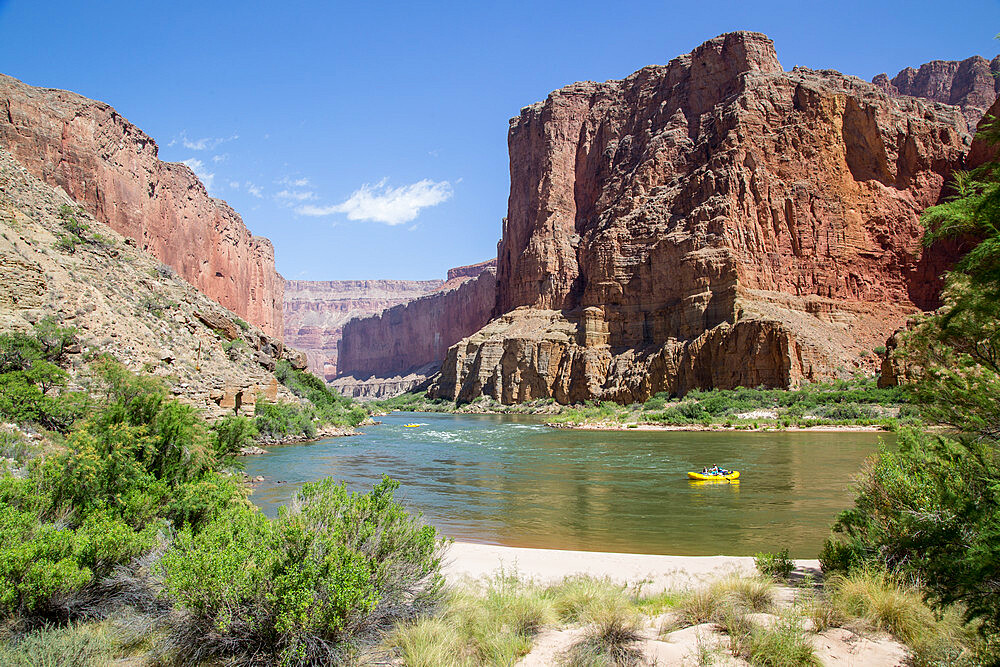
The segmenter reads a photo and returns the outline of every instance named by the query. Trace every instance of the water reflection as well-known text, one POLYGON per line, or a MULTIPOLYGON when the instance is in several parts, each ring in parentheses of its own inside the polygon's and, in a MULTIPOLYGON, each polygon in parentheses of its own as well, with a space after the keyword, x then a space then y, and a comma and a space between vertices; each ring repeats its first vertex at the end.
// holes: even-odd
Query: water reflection
POLYGON ((401 482, 399 497, 412 509, 423 512, 427 519, 452 537, 523 546, 693 555, 746 554, 788 546, 795 557, 815 557, 835 515, 849 503, 848 481, 876 446, 877 433, 601 432, 554 430, 540 425, 538 418, 518 416, 395 414, 383 418, 384 425, 363 428, 363 435, 275 448, 268 454, 247 459, 247 473, 266 477, 251 498, 272 515, 304 482, 329 476, 346 482, 352 489, 365 490, 386 473, 401 482), (685 472, 715 464, 742 471, 739 483, 690 482, 685 472), (418 421, 428 426, 404 429, 403 424, 418 421))

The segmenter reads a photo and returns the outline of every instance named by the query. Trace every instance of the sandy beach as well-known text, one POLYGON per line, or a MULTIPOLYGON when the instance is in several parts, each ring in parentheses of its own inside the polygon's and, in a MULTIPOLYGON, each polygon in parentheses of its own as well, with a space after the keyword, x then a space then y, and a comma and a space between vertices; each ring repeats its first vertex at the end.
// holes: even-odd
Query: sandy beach
MULTIPOLYGON (((449 582, 458 582, 466 578, 475 579, 490 575, 502 568, 507 571, 515 570, 523 576, 543 583, 554 582, 571 575, 582 574, 600 578, 606 577, 624 584, 643 584, 643 592, 652 593, 693 587, 730 573, 751 574, 755 572, 753 557, 721 556, 674 556, 525 548, 465 542, 454 542, 449 549, 444 568, 445 575, 449 582)), ((820 573, 818 560, 795 560, 796 571, 800 576, 809 573, 816 575, 820 573)))
MULTIPOLYGON (((729 574, 754 575, 755 569, 753 557, 652 555, 523 548, 455 541, 448 550, 444 572, 449 583, 456 584, 492 575, 502 568, 543 584, 556 582, 568 576, 582 574, 634 585, 642 584, 642 593, 653 594, 667 590, 677 591, 699 587, 729 574)), ((715 664, 737 667, 749 667, 749 662, 731 655, 728 638, 715 623, 704 623, 672 631, 664 631, 663 627, 669 618, 669 614, 646 619, 633 646, 647 665, 695 666, 704 664, 700 656, 708 649, 715 664)), ((855 667, 902 667, 908 660, 907 648, 887 635, 834 627, 806 634, 821 665, 851 665, 855 667)), ((518 667, 543 667, 560 664, 567 650, 585 636, 586 628, 580 625, 544 627, 534 639, 532 650, 517 662, 518 667)), ((790 607, 798 595, 792 584, 776 586, 774 612, 752 614, 755 623, 771 626, 779 622, 780 609, 790 607)), ((821 574, 818 560, 797 559, 792 579, 821 574)), ((811 629, 811 621, 805 620, 805 628, 811 629)))

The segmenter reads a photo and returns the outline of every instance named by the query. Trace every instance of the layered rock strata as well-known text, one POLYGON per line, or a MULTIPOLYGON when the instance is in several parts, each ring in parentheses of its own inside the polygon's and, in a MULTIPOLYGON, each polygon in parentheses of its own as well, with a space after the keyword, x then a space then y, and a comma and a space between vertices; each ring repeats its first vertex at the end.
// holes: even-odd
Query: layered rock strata
POLYGON ((437 290, 445 283, 441 280, 419 281, 384 280, 310 281, 293 280, 285 282, 284 321, 285 334, 288 344, 304 351, 307 356, 309 371, 329 381, 337 376, 338 355, 337 351, 343 327, 350 319, 374 314, 437 290))
POLYGON ((649 66, 620 81, 575 83, 522 110, 509 129, 511 186, 508 213, 498 251, 496 321, 450 348, 431 395, 468 400, 484 392, 506 403, 551 396, 563 402, 594 398, 633 402, 660 391, 682 393, 694 387, 784 386, 877 369, 873 350, 914 311, 936 305, 940 274, 952 258, 948 252, 923 250, 919 212, 938 201, 949 173, 961 167, 970 142, 967 115, 960 108, 887 92, 876 85, 828 70, 782 69, 768 37, 742 31, 718 37, 664 66, 649 66))
POLYGON ((106 104, 65 91, 32 87, 0 74, 0 144, 34 175, 49 185, 58 186, 94 216, 173 269, 203 293, 279 340, 283 335, 282 308, 284 281, 275 269, 273 246, 268 239, 251 235, 236 212, 223 201, 210 197, 202 183, 186 165, 160 162, 156 142, 106 104))
POLYGON ((441 290, 384 311, 380 314, 352 320, 345 325, 339 351, 340 378, 334 383, 343 393, 359 397, 378 397, 402 393, 423 382, 429 372, 437 368, 451 345, 477 330, 489 321, 495 300, 496 276, 494 262, 485 262, 449 273, 449 280, 441 290))

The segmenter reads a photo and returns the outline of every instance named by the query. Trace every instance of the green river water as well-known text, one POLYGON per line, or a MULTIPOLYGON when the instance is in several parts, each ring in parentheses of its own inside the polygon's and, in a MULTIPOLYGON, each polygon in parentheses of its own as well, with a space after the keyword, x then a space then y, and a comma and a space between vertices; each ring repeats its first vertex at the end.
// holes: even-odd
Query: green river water
POLYGON ((273 516, 304 482, 329 477, 345 481, 351 490, 368 490, 384 473, 402 482, 396 497, 446 534, 457 539, 526 547, 685 555, 746 555, 788 547, 793 557, 815 558, 837 513, 850 503, 849 483, 881 437, 891 443, 893 434, 808 432, 581 431, 550 429, 531 416, 395 413, 381 418, 383 424, 361 428, 362 435, 271 448, 270 453, 246 458, 246 473, 266 479, 256 485, 252 500, 273 516), (741 471, 739 484, 689 482, 686 472, 714 464, 741 471), (402 426, 411 422, 425 424, 417 429, 402 426))

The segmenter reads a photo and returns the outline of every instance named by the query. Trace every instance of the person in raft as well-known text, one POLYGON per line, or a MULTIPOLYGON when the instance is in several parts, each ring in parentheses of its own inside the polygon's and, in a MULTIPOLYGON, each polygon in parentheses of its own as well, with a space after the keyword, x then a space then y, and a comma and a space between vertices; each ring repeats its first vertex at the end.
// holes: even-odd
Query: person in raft
POLYGON ((727 475, 730 471, 724 469, 720 469, 717 465, 710 468, 704 466, 702 473, 704 475, 709 475, 713 476, 718 475, 727 475))

